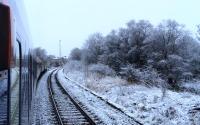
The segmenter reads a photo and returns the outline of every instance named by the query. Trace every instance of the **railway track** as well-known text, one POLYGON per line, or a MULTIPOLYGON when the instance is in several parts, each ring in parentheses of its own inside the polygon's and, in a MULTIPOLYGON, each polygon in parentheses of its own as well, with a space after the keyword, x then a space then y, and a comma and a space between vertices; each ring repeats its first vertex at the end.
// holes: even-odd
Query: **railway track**
POLYGON ((57 121, 58 124, 63 125, 74 125, 72 124, 81 125, 94 125, 102 123, 96 116, 89 111, 86 107, 76 100, 73 99, 73 98, 60 83, 57 78, 57 71, 55 70, 49 75, 48 80, 48 88, 50 96, 51 103, 53 108, 53 113, 51 114, 55 114, 57 121))
MULTIPOLYGON (((100 100, 104 102, 109 106, 107 107, 113 107, 111 108, 115 109, 120 112, 134 121, 133 125, 134 124, 135 125, 135 124, 139 125, 143 125, 143 124, 132 116, 129 115, 129 111, 128 114, 126 110, 125 112, 125 110, 120 108, 108 100, 103 98, 103 97, 100 96, 96 93, 87 88, 76 82, 72 80, 66 76, 64 76, 66 80, 68 80, 74 84, 74 86, 76 86, 86 92, 87 92, 96 97, 100 100)), ((64 73, 64 70, 61 71, 64 73)))

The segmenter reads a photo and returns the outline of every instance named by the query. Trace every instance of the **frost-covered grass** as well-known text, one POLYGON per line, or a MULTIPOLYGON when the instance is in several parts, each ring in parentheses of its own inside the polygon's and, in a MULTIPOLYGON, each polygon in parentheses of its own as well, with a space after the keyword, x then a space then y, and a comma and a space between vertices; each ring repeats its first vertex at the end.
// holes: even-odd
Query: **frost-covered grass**
POLYGON ((116 86, 121 85, 127 84, 126 83, 126 81, 121 79, 118 77, 112 77, 108 76, 101 78, 99 78, 97 74, 91 74, 85 81, 85 86, 91 89, 96 91, 97 92, 107 92, 108 90, 109 89, 116 86), (114 83, 116 84, 113 84, 114 83))
POLYGON ((188 91, 189 91, 200 94, 200 81, 196 80, 194 80, 190 82, 183 82, 181 85, 181 87, 188 91))
POLYGON ((168 89, 164 98, 162 100, 162 93, 161 88, 153 87, 150 88, 143 85, 133 84, 128 83, 117 76, 113 77, 108 76, 104 77, 99 77, 96 73, 89 74, 87 78, 84 78, 85 74, 81 71, 76 70, 72 70, 69 72, 65 70, 67 76, 94 91, 103 96, 109 100, 122 106, 132 113, 136 119, 139 119, 142 123, 147 124, 155 124, 155 125, 159 124, 170 125, 174 124, 183 125, 191 125, 189 124, 200 125, 200 112, 191 109, 200 107, 200 95, 196 95, 192 93, 186 92, 175 92, 168 89))
POLYGON ((148 88, 143 86, 137 85, 128 85, 126 86, 118 86, 108 89, 106 89, 110 91, 100 93, 105 96, 110 100, 114 101, 114 102, 123 106, 126 108, 145 124, 178 124, 185 125, 192 124, 192 121, 199 120, 194 124, 196 124, 200 123, 199 118, 200 117, 196 118, 193 116, 199 116, 198 112, 196 113, 189 113, 192 108, 200 106, 200 96, 189 93, 183 92, 184 93, 179 93, 171 91, 168 90, 166 95, 164 99, 162 101, 162 93, 160 89, 158 88, 148 88))

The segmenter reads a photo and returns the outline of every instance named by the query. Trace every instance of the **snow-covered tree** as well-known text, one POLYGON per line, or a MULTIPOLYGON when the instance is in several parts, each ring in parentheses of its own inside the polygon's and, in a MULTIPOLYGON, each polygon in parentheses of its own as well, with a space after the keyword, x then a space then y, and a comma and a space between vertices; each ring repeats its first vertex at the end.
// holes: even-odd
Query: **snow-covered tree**
POLYGON ((131 63, 135 63, 139 65, 144 65, 146 62, 146 58, 145 47, 147 38, 151 35, 151 33, 153 26, 147 21, 142 20, 137 23, 135 21, 131 21, 128 23, 127 24, 129 36, 128 43, 129 41, 130 48, 128 54, 130 64, 131 63))
POLYGON ((155 30, 152 37, 151 38, 151 47, 155 49, 153 50, 156 51, 161 54, 162 54, 162 59, 167 59, 169 54, 177 54, 177 48, 178 50, 177 43, 178 41, 179 43, 179 39, 181 36, 183 28, 183 26, 174 21, 170 20, 167 20, 160 24, 159 25, 155 30))
MULTIPOLYGON (((114 70, 117 75, 125 76, 128 81, 136 81, 141 78, 142 75, 156 77, 155 72, 158 72, 159 76, 169 82, 170 84, 172 80, 175 85, 179 80, 183 80, 184 78, 200 76, 199 73, 200 62, 199 58, 200 52, 200 45, 190 32, 186 30, 184 26, 180 24, 173 20, 168 20, 161 22, 158 26, 154 27, 149 21, 142 20, 138 21, 131 20, 133 21, 128 22, 126 28, 121 28, 118 30, 114 30, 104 37, 100 33, 96 33, 91 35, 86 42, 84 46, 81 50, 82 60, 86 66, 85 71, 88 71, 88 65, 92 64, 96 64, 100 63, 108 66, 114 70), (146 67, 151 67, 153 70, 147 70, 146 67), (150 74, 152 75, 145 75, 150 74)), ((200 26, 198 26, 198 34, 200 34, 200 26)), ((146 79, 146 77, 142 79, 146 79)))
POLYGON ((82 54, 81 56, 82 52, 79 48, 75 48, 71 51, 70 55, 70 59, 75 60, 81 60, 82 54))
POLYGON ((84 49, 85 51, 83 56, 86 56, 83 58, 87 58, 87 63, 89 64, 93 63, 97 63, 98 61, 99 54, 100 56, 102 53, 102 47, 104 39, 102 35, 99 33, 94 33, 96 34, 92 34, 91 37, 90 35, 84 46, 84 49))
POLYGON ((121 52, 120 54, 120 47, 119 38, 116 32, 117 31, 112 31, 110 34, 105 37, 105 43, 103 45, 103 52, 99 57, 99 61, 104 64, 109 66, 115 70, 115 71, 119 72, 121 64, 123 63, 123 57, 121 52))
POLYGON ((47 58, 48 58, 46 50, 39 47, 37 49, 36 47, 33 51, 33 57, 36 62, 40 65, 46 65, 47 61, 48 61, 47 58))

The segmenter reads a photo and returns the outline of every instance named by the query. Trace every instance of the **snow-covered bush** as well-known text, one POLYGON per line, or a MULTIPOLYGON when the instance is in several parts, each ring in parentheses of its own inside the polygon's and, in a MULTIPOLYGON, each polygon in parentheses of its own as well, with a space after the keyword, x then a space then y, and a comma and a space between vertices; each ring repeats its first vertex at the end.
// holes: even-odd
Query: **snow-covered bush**
POLYGON ((192 79, 193 75, 191 72, 185 72, 181 75, 184 75, 182 76, 186 82, 187 81, 188 81, 192 79))
POLYGON ((161 60, 155 63, 154 67, 163 74, 167 74, 168 70, 168 69, 167 65, 168 66, 167 60, 163 60, 165 59, 161 60))
POLYGON ((80 71, 83 70, 83 66, 81 62, 82 61, 71 60, 68 62, 67 63, 64 67, 65 70, 69 72, 69 71, 76 70, 80 71))
POLYGON ((141 72, 140 81, 146 85, 150 87, 150 86, 165 87, 163 88, 167 87, 167 85, 165 81, 160 77, 160 74, 156 73, 158 72, 151 68, 145 68, 140 71, 141 72))
POLYGON ((100 78, 98 74, 94 73, 95 74, 91 74, 87 77, 85 85, 86 85, 86 87, 92 90, 97 91, 98 87, 97 87, 99 84, 100 78))
POLYGON ((98 74, 94 73, 96 74, 90 74, 88 78, 87 77, 86 87, 87 87, 95 91, 96 92, 104 92, 108 91, 112 88, 116 87, 120 85, 125 85, 127 84, 126 80, 119 78, 121 77, 116 76, 112 77, 114 76, 107 76, 103 77, 103 78, 98 76, 98 74))
POLYGON ((195 56, 197 57, 194 57, 190 60, 191 70, 195 77, 199 77, 200 71, 200 56, 195 56))
POLYGON ((71 50, 70 57, 71 60, 81 60, 82 52, 82 50, 78 48, 73 48, 75 49, 71 50))
POLYGON ((138 68, 137 70, 133 65, 129 64, 121 68, 121 70, 120 75, 127 80, 127 81, 131 83, 134 82, 139 82, 140 80, 141 73, 138 68))
POLYGON ((183 58, 177 55, 173 54, 168 56, 169 63, 171 63, 171 65, 178 65, 182 63, 183 62, 183 58))
POLYGON ((103 64, 99 64, 101 63, 97 64, 94 64, 90 65, 88 69, 90 71, 88 72, 94 73, 98 73, 99 75, 106 76, 114 76, 115 75, 115 71, 108 66, 103 64))
POLYGON ((165 87, 166 87, 166 83, 165 82, 156 71, 151 68, 148 67, 146 68, 141 69, 143 68, 136 68, 132 65, 128 64, 128 65, 122 68, 121 69, 120 75, 124 78, 129 82, 138 82, 146 85, 150 87, 150 86, 165 87))
POLYGON ((170 120, 176 117, 177 117, 177 113, 176 115, 177 112, 175 108, 174 107, 170 107, 168 108, 164 111, 165 113, 165 117, 169 118, 170 120))

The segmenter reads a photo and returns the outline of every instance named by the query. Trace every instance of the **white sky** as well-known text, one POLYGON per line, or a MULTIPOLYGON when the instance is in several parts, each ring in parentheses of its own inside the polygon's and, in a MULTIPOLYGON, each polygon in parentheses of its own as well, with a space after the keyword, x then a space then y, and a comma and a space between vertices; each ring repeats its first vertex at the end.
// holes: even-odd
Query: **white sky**
POLYGON ((28 19, 34 45, 35 48, 39 46, 47 50, 48 54, 58 55, 59 51, 58 46, 58 41, 62 39, 62 56, 68 55, 71 49, 75 47, 81 47, 90 34, 96 32, 100 32, 105 35, 109 33, 112 29, 117 29, 125 26, 127 22, 133 19, 137 21, 137 20, 144 19, 149 20, 152 24, 156 25, 163 20, 168 19, 173 19, 182 24, 186 25, 187 29, 188 29, 194 32, 196 31, 196 25, 200 23, 200 19, 199 15, 200 9, 200 0, 24 0, 25 6, 27 10, 28 19))

